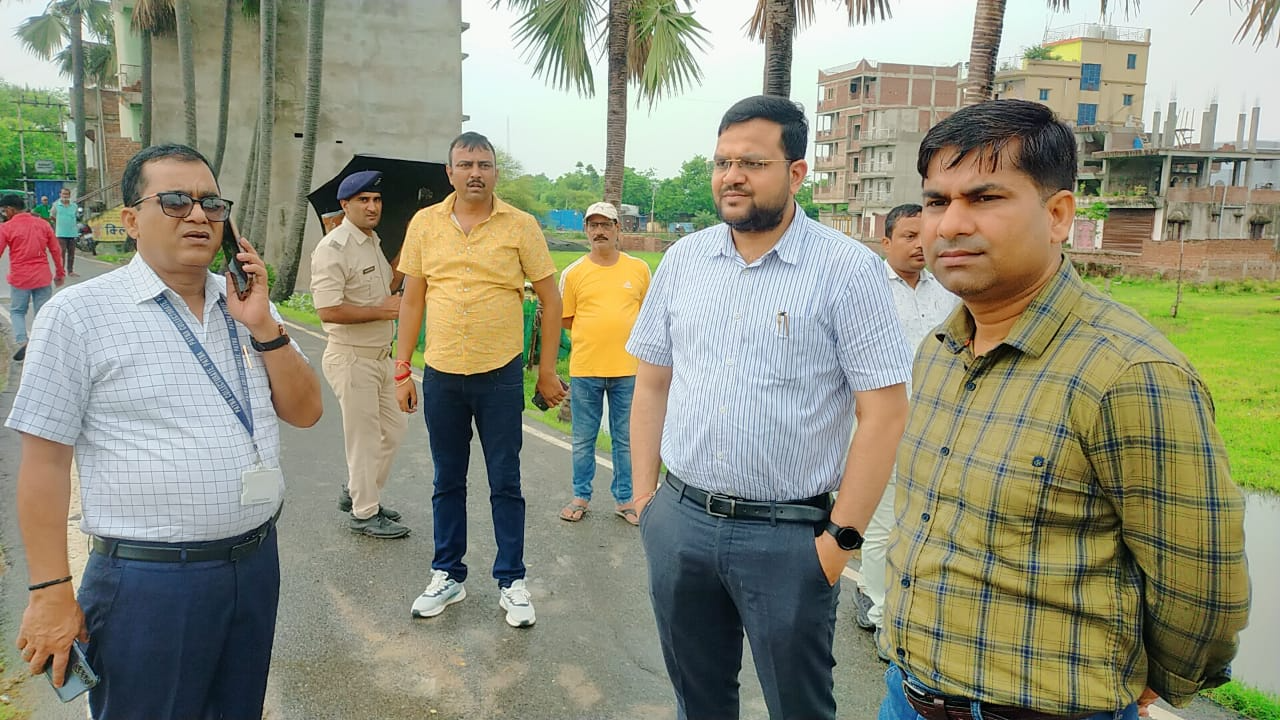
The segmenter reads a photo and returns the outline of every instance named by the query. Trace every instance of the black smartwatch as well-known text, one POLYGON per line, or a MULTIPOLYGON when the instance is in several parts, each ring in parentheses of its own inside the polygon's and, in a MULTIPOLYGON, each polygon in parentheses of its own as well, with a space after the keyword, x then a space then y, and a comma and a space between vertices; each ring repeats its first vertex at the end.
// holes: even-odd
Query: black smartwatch
POLYGON ((837 525, 833 522, 827 522, 826 531, 836 539, 838 545, 842 550, 849 551, 857 550, 863 546, 864 539, 860 533, 852 526, 841 526, 837 525))
POLYGON ((277 349, 289 344, 290 340, 282 324, 278 324, 279 336, 262 344, 251 336, 251 344, 255 351, 261 353, 277 349))

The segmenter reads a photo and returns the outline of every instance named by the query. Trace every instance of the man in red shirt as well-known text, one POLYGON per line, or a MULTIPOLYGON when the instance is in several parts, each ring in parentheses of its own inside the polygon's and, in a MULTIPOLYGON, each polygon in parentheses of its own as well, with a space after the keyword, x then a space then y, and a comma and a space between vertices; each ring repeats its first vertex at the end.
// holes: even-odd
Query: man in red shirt
POLYGON ((0 227, 0 256, 10 249, 10 271, 7 279, 10 285, 11 313, 18 350, 12 358, 19 363, 25 358, 27 335, 26 317, 28 306, 32 307, 32 320, 43 304, 51 297, 54 284, 62 286, 65 276, 61 249, 52 229, 46 221, 24 211, 25 201, 18 195, 11 194, 0 197, 0 212, 6 220, 0 227), (52 257, 56 270, 56 276, 51 273, 46 255, 52 257))

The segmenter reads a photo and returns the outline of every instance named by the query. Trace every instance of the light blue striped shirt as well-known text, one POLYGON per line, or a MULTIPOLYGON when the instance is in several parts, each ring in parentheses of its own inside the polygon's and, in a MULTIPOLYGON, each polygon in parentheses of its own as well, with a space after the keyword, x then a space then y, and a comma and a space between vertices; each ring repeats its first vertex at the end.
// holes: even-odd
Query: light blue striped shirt
POLYGON ((735 248, 729 228, 723 224, 686 236, 666 252, 626 348, 645 362, 674 369, 661 443, 661 456, 668 467, 685 482, 701 489, 754 500, 788 502, 837 489, 848 450, 854 405, 853 393, 907 382, 913 358, 907 347, 880 259, 863 245, 810 219, 796 206, 795 218, 774 248, 748 266, 735 248))

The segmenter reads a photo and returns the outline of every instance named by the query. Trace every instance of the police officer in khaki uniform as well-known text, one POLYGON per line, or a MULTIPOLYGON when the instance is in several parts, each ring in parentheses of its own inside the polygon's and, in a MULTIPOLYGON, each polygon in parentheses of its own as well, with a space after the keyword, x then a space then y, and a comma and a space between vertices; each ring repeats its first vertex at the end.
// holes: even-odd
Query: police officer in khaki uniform
POLYGON ((323 358, 323 372, 340 403, 344 431, 349 480, 339 499, 339 509, 350 512, 350 531, 376 538, 397 538, 409 535, 409 528, 399 523, 400 514, 382 504, 380 495, 406 428, 406 415, 400 410, 396 397, 391 345, 401 297, 392 292, 395 279, 375 231, 382 213, 381 172, 362 171, 345 178, 336 195, 346 215, 340 225, 322 239, 312 255, 311 280, 312 299, 329 338, 323 358))

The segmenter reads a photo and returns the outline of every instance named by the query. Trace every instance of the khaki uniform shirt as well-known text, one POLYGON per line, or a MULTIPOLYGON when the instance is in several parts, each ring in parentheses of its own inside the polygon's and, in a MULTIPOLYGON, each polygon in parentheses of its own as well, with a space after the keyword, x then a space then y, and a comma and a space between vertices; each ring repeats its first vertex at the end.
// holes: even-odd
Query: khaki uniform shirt
MULTIPOLYGON (((346 304, 369 307, 380 306, 390 294, 392 270, 382 252, 377 234, 368 237, 347 218, 340 225, 324 237, 314 251, 311 260, 311 288, 314 306, 318 309, 346 304)), ((344 324, 325 322, 323 326, 332 342, 363 347, 386 347, 394 338, 394 320, 379 320, 362 323, 344 324)))
POLYGON ((404 274, 426 280, 426 364, 438 371, 453 374, 477 374, 500 368, 523 352, 523 295, 525 278, 535 282, 552 276, 556 269, 537 219, 495 197, 491 217, 475 225, 467 235, 452 216, 456 192, 441 202, 417 212, 407 229, 399 267, 404 274))

